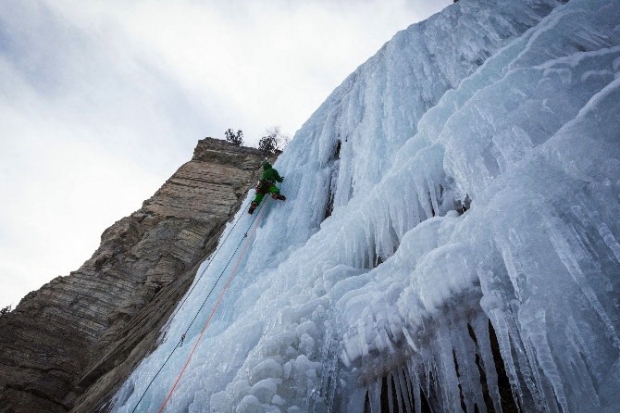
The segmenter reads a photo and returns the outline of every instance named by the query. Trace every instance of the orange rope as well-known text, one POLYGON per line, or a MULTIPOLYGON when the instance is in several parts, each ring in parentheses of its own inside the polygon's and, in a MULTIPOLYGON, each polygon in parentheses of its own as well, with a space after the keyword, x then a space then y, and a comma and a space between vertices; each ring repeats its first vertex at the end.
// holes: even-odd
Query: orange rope
POLYGON ((159 413, 163 412, 165 408, 187 368, 203 336, 223 298, 223 297, 227 290, 235 275, 239 265, 249 246, 251 238, 252 238, 261 219, 265 208, 263 206, 257 219, 257 225, 252 230, 251 234, 246 242, 246 244, 237 261, 234 268, 217 300, 217 301, 203 327, 196 342, 193 347, 181 371, 177 377, 172 387, 160 408, 159 413))

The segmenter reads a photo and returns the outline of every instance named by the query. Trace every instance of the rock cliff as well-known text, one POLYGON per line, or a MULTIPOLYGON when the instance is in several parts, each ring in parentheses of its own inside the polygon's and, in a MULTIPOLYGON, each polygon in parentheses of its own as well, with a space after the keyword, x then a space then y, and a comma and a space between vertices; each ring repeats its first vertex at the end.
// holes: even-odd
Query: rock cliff
POLYGON ((256 149, 231 145, 223 141, 207 138, 198 142, 192 160, 181 167, 139 210, 115 223, 103 233, 100 247, 82 267, 68 276, 58 277, 38 290, 27 295, 12 312, 0 318, 0 413, 87 412, 97 411, 148 351, 152 350, 162 326, 191 283, 201 262, 212 253, 225 224, 239 208, 243 196, 255 181, 264 154, 256 149))

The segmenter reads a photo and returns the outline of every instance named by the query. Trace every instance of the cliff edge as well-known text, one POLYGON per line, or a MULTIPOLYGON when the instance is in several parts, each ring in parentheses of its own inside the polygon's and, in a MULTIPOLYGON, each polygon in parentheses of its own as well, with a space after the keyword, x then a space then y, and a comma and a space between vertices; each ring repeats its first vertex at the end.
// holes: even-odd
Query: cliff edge
POLYGON ((115 223, 103 233, 100 246, 89 260, 69 276, 57 277, 37 291, 29 293, 12 312, 0 318, 0 413, 51 412, 55 413, 95 411, 112 394, 144 356, 154 347, 161 328, 193 280, 200 263, 213 252, 226 223, 232 218, 240 206, 244 195, 255 182, 256 174, 265 155, 257 149, 235 146, 220 140, 206 138, 199 141, 191 161, 183 165, 139 210, 115 223))

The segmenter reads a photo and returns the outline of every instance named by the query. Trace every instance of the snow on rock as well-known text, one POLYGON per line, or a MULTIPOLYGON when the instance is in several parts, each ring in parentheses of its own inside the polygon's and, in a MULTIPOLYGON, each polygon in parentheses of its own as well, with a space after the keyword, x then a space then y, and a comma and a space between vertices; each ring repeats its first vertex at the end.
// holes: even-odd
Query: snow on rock
POLYGON ((242 208, 224 246, 201 268, 194 291, 169 323, 162 345, 143 361, 113 400, 114 412, 158 411, 197 341, 196 351, 164 411, 261 412, 502 411, 509 403, 526 411, 568 412, 579 411, 615 412, 620 402, 620 311, 617 303, 620 290, 620 124, 620 3, 603 0, 519 1, 466 0, 454 4, 433 17, 402 32, 344 81, 299 131, 275 166, 285 178, 281 191, 288 196, 285 203, 268 201, 251 217, 242 208), (174 348, 194 317, 182 347, 174 348), (170 359, 150 386, 150 382, 172 351, 170 359), (203 337, 199 334, 207 319, 210 323, 203 337))

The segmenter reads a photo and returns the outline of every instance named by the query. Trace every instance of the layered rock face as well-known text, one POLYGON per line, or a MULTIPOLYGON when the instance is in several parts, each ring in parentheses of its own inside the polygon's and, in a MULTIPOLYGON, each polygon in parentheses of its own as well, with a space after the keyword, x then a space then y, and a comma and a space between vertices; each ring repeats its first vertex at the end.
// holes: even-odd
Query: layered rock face
POLYGON ((139 210, 117 222, 104 232, 100 247, 80 269, 65 277, 59 277, 24 298, 14 311, 0 318, 0 413, 85 412, 97 411, 147 352, 153 348, 162 326, 191 283, 201 262, 212 253, 225 224, 239 208, 243 196, 255 182, 264 154, 256 149, 231 145, 224 141, 207 138, 198 142, 192 160, 181 167, 139 210))

